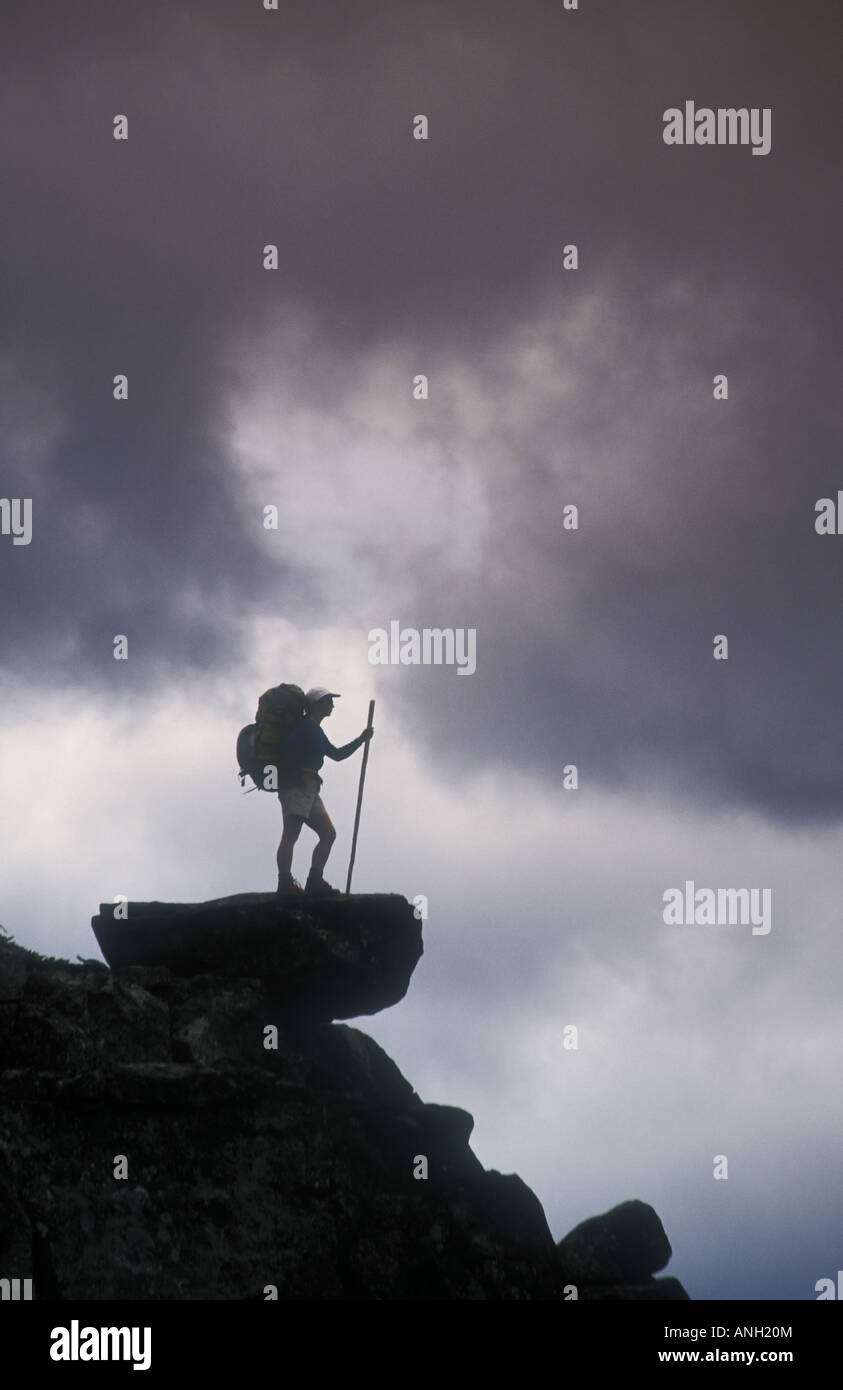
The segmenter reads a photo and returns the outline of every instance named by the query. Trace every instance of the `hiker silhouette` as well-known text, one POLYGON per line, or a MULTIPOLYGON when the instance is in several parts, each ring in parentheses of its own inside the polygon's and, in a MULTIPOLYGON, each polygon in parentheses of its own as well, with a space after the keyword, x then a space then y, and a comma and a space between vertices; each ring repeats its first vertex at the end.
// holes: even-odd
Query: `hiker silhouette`
POLYGON ((322 781, 320 772, 325 756, 337 762, 345 760, 373 736, 371 724, 348 744, 338 748, 331 743, 320 725, 334 710, 334 701, 340 695, 323 687, 313 687, 305 693, 305 713, 284 740, 282 747, 284 760, 283 781, 277 793, 283 811, 283 833, 277 852, 278 896, 307 893, 323 896, 340 894, 324 879, 323 872, 336 837, 336 831, 320 796, 322 781), (292 875, 293 852, 304 824, 316 833, 318 839, 313 851, 311 865, 304 890, 292 875))

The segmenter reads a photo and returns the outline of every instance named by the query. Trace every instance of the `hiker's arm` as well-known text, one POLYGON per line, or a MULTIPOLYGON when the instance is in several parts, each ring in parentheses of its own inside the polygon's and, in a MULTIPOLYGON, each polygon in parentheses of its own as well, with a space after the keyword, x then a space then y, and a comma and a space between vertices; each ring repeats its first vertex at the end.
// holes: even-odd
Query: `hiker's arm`
POLYGON ((352 755, 366 740, 372 736, 373 730, 370 728, 365 730, 355 739, 346 745, 339 748, 334 747, 326 738, 327 746, 325 750, 326 755, 335 761, 341 761, 352 755))

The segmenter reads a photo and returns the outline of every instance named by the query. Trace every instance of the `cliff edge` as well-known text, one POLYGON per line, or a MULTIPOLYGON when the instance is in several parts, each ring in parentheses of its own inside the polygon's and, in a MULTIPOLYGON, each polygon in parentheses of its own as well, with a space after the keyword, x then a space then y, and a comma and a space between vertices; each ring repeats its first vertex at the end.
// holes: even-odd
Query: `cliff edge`
POLYGON ((641 1201, 628 1202, 583 1223, 556 1245, 538 1199, 517 1176, 485 1170, 469 1147, 473 1117, 458 1107, 424 1103, 382 1049, 366 1034, 335 1020, 374 1013, 403 999, 422 950, 421 925, 407 900, 394 894, 278 901, 268 894, 247 894, 203 904, 103 904, 92 926, 107 962, 49 960, 0 936, 0 1275, 32 1280, 36 1299, 296 1300, 385 1299, 687 1299, 677 1279, 652 1277, 671 1257, 670 1245, 655 1211, 641 1201))

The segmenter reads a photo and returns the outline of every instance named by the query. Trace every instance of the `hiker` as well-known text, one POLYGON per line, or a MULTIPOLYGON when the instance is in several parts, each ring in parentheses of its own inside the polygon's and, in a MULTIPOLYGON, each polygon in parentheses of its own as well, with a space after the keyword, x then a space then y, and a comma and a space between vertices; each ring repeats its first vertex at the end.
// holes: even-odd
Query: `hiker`
POLYGON ((336 749, 321 728, 322 721, 334 711, 334 700, 340 696, 322 687, 313 687, 305 693, 306 712, 284 741, 283 750, 289 781, 277 791, 283 814, 283 835, 277 851, 278 881, 277 894, 282 896, 304 892, 326 896, 340 893, 323 878, 323 872, 337 833, 319 796, 322 780, 319 772, 326 756, 337 762, 346 759, 373 736, 373 728, 369 727, 347 745, 336 749), (292 877, 292 856, 303 824, 307 824, 318 836, 305 889, 292 877))

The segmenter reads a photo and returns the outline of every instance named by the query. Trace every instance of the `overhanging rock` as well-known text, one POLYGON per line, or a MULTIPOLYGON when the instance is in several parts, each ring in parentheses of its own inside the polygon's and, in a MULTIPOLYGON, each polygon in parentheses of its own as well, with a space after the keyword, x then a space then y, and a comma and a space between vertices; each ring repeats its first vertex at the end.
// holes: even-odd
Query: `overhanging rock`
POLYGON ((304 897, 280 900, 273 894, 248 893, 196 904, 144 903, 102 904, 91 924, 105 959, 116 973, 130 966, 164 966, 178 976, 216 975, 258 980, 273 1004, 321 1022, 374 1014, 405 997, 414 968, 422 954, 421 924, 408 901, 398 894, 351 895, 334 898, 304 897))

